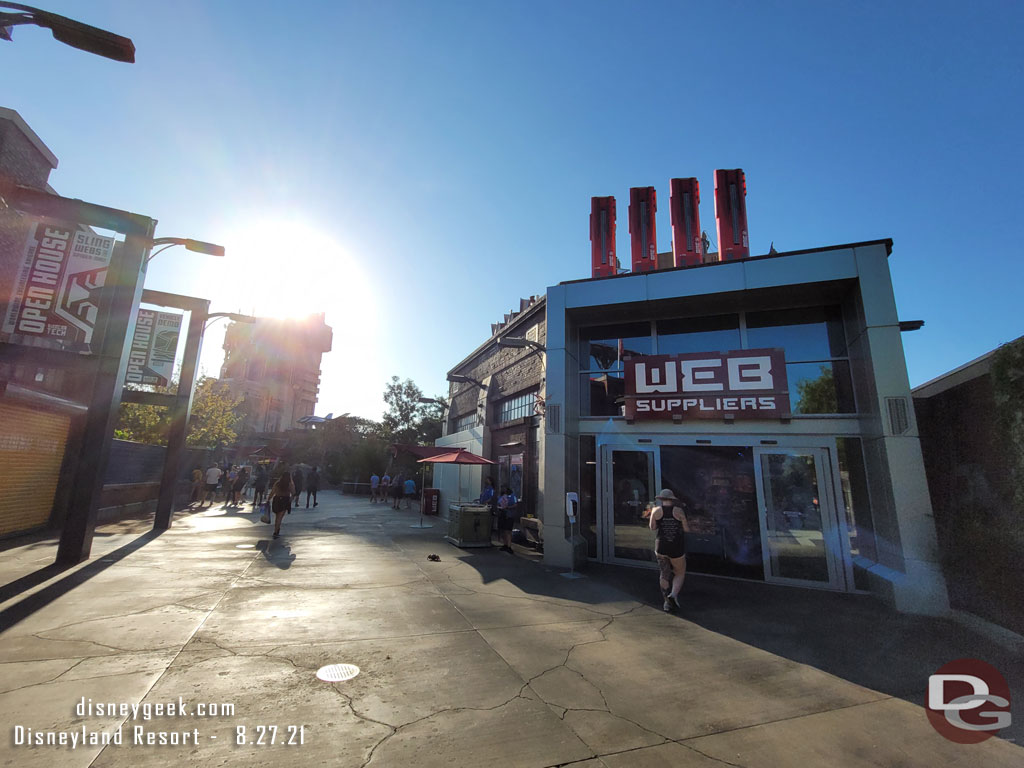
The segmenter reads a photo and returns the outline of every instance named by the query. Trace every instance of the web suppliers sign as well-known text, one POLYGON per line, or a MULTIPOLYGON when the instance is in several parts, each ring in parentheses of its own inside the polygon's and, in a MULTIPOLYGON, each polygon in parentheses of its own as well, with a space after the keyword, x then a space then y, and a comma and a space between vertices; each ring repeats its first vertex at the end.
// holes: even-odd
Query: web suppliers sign
POLYGON ((784 354, 781 349, 756 349, 725 352, 630 357, 625 359, 625 416, 631 420, 652 420, 718 418, 731 414, 737 419, 762 419, 777 418, 790 412, 790 401, 784 354))
POLYGON ((93 334, 99 310, 100 292, 103 286, 115 244, 114 238, 97 234, 72 223, 43 219, 32 225, 26 244, 23 263, 14 287, 2 329, 9 342, 88 352, 93 341, 93 334))

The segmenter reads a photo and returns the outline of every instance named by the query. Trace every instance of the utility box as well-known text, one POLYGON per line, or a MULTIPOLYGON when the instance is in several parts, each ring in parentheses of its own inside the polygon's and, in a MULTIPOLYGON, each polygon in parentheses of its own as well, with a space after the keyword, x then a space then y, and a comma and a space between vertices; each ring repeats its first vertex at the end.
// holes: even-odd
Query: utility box
POLYGON ((449 520, 447 540, 459 547, 492 547, 491 541, 492 519, 491 511, 489 506, 478 504, 454 504, 449 504, 449 520))
POLYGON ((440 493, 438 489, 429 488, 423 490, 423 494, 421 502, 421 514, 428 515, 439 515, 440 493))

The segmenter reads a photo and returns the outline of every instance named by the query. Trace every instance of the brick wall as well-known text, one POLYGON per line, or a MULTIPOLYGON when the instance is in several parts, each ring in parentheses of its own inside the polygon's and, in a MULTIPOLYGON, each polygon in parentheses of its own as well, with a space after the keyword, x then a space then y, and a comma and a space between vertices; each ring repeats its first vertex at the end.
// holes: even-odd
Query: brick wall
MULTIPOLYGON (((544 353, 531 348, 508 348, 498 347, 492 338, 481 353, 452 372, 483 381, 486 377, 491 376, 487 397, 490 409, 496 402, 520 392, 538 388, 544 374, 544 353)), ((449 398, 452 405, 449 415, 450 424, 459 417, 474 411, 477 407, 479 388, 470 383, 454 383, 450 385, 449 398)), ((540 344, 546 344, 546 330, 545 313, 542 309, 513 328, 512 334, 519 336, 524 335, 527 328, 538 325, 538 340, 540 344)), ((488 423, 494 423, 494 419, 488 414, 488 423)))

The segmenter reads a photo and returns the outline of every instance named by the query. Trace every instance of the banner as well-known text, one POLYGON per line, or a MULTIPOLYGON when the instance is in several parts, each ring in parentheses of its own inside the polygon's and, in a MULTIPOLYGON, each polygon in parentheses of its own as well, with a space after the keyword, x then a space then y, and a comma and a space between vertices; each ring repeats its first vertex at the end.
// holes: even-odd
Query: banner
POLYGON ((57 347, 75 351, 89 351, 99 310, 99 293, 103 286, 115 243, 114 238, 97 234, 73 223, 42 219, 32 226, 27 240, 23 262, 2 327, 10 342, 39 346, 57 347))
POLYGON ((168 386, 173 376, 175 358, 183 315, 177 313, 161 312, 139 308, 125 378, 125 384, 149 384, 159 386, 168 386))
POLYGON ((719 418, 731 413, 735 419, 761 419, 776 418, 790 414, 790 404, 784 354, 782 349, 758 349, 738 351, 632 357, 625 359, 625 417, 632 420, 719 418))

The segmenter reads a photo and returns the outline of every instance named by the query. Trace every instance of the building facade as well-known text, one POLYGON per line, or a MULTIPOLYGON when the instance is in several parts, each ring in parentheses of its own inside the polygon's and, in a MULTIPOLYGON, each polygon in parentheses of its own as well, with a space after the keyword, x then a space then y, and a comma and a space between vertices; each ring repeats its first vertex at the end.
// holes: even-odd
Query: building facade
MULTIPOLYGON (((902 611, 943 614, 948 604, 888 264, 892 241, 877 241, 719 262, 713 256, 700 264, 573 281, 550 287, 532 315, 525 311, 454 368, 447 433, 439 444, 464 446, 496 461, 522 443, 528 501, 524 509, 543 521, 545 562, 564 567, 593 561, 655 568, 654 539, 645 517, 660 489, 669 488, 683 501, 689 524, 689 567, 694 572, 830 590, 872 592, 902 611), (506 427, 502 413, 531 391, 540 399, 534 416, 506 427), (543 345, 506 347, 508 337, 526 337, 529 331, 543 345), (566 518, 567 497, 579 500, 576 525, 566 518), (531 370, 525 360, 543 357, 541 370, 531 370)), ((451 497, 470 498, 479 493, 480 472, 464 472, 460 489, 447 477, 437 484, 451 497)))
POLYGON ((241 398, 243 419, 236 431, 241 435, 254 433, 283 432, 297 427, 301 418, 313 415, 318 397, 322 356, 332 348, 332 329, 324 323, 324 312, 299 319, 258 318, 255 323, 232 322, 227 329, 224 342, 225 359, 221 371, 221 379, 233 396, 241 398))

